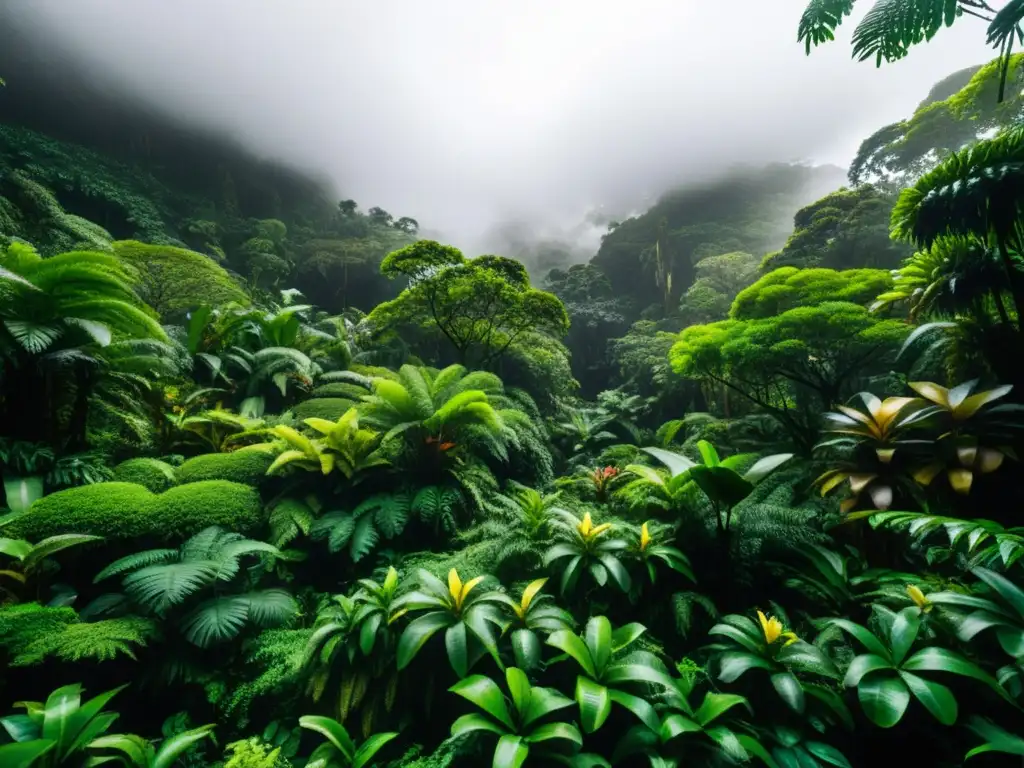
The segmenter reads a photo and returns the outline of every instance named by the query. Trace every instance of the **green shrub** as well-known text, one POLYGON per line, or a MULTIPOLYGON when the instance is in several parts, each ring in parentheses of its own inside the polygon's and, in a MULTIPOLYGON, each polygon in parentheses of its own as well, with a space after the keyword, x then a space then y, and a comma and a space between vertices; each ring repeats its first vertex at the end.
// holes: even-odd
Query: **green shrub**
POLYGON ((242 532, 253 529, 261 522, 261 500, 256 490, 248 486, 223 480, 212 480, 177 486, 158 496, 139 484, 119 482, 98 483, 53 493, 35 502, 28 513, 4 528, 5 536, 35 540, 63 533, 82 533, 102 536, 109 539, 148 537, 183 539, 211 525, 220 525, 242 532))
POLYGON ((146 532, 158 533, 166 538, 183 539, 211 525, 219 525, 238 532, 249 532, 262 522, 262 504, 258 492, 250 486, 224 480, 207 480, 177 486, 156 497, 151 514, 152 528, 146 532))
POLYGON ((148 521, 147 514, 156 495, 142 485, 126 482, 104 482, 68 489, 50 494, 35 502, 27 513, 4 528, 4 535, 36 541, 46 537, 64 533, 78 533, 98 535, 110 538, 125 538, 141 534, 148 521))
POLYGON ((322 418, 331 421, 336 421, 348 410, 357 404, 354 400, 344 398, 313 398, 296 405, 291 411, 299 421, 308 418, 322 418))
POLYGON ((240 450, 236 452, 203 454, 185 461, 177 471, 178 482, 183 484, 209 480, 226 480, 247 485, 258 486, 266 477, 266 472, 275 457, 272 453, 256 450, 240 450))
POLYGON ((161 460, 150 458, 138 458, 125 461, 117 465, 114 469, 114 480, 116 481, 141 485, 155 493, 160 493, 168 489, 176 484, 175 471, 171 465, 161 460))
POLYGON ((312 391, 313 398, 343 398, 358 401, 361 397, 369 394, 369 391, 365 388, 355 384, 344 382, 338 382, 324 384, 317 387, 312 391))

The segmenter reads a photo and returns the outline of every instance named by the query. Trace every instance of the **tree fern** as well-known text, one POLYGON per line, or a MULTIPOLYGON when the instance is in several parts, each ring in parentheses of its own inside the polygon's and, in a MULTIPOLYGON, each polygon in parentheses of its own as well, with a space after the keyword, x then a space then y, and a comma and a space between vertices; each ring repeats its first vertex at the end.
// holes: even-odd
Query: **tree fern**
POLYGON ((357 519, 352 533, 349 547, 353 562, 357 562, 370 553, 379 541, 380 535, 376 523, 376 517, 372 515, 363 515, 357 519))

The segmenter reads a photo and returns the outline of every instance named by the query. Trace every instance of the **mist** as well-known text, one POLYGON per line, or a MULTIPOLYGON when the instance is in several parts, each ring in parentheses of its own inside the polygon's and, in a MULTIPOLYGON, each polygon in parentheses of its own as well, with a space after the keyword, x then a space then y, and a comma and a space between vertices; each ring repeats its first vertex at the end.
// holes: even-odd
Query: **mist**
POLYGON ((568 239, 585 249, 602 227, 600 212, 622 217, 671 186, 710 178, 735 164, 793 161, 847 165, 861 140, 880 126, 909 115, 935 81, 956 70, 992 58, 980 25, 965 19, 901 61, 881 68, 851 60, 849 38, 857 17, 845 24, 838 40, 806 57, 795 31, 805 0, 721 0, 711 3, 647 0, 617 2, 521 0, 514 4, 460 0, 347 2, 324 0, 179 0, 173 3, 131 0, 34 0, 9 7, 14 27, 8 34, 31 36, 110 86, 185 121, 230 134, 253 151, 330 178, 341 196, 419 220, 424 229, 477 254, 509 240, 509 231, 539 239, 568 239))

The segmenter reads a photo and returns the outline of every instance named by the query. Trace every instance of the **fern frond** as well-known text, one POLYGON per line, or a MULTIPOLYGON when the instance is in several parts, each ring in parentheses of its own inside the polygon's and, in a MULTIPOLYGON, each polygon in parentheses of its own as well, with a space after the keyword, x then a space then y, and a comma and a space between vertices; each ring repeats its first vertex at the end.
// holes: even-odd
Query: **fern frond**
POLYGON ((147 566, 170 562, 178 558, 178 550, 172 549, 155 549, 136 553, 122 558, 105 567, 94 579, 92 583, 97 583, 105 579, 139 569, 147 566))
POLYGON ((123 580, 123 586, 130 597, 141 606, 153 611, 158 615, 163 615, 169 608, 182 602, 191 595, 215 581, 219 563, 212 561, 187 562, 152 565, 130 574, 123 580))

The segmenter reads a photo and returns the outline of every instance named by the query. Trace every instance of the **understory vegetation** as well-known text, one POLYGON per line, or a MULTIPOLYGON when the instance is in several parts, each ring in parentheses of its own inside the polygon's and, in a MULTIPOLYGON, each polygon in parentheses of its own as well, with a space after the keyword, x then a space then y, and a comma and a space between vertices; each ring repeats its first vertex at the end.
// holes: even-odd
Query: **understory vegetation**
MULTIPOLYGON (((246 186, 224 183, 203 205, 154 174, 27 128, 0 127, 0 608, 0 764, 5 768, 80 768, 108 763, 147 768, 467 768, 766 765, 772 768, 884 765, 912 757, 921 766, 998 765, 1024 755, 1024 536, 1020 463, 1024 442, 1024 141, 1021 57, 1005 46, 1005 57, 939 84, 911 117, 868 138, 841 189, 830 170, 781 165, 738 170, 716 183, 668 193, 646 214, 611 224, 593 260, 540 273, 510 256, 474 256, 418 235, 418 222, 346 202, 243 214, 246 186)), ((852 4, 815 1, 800 34, 823 43, 852 4)), ((978 3, 945 3, 949 22, 978 3)))

